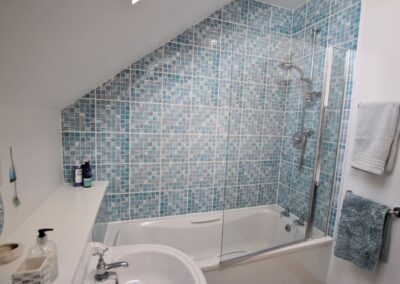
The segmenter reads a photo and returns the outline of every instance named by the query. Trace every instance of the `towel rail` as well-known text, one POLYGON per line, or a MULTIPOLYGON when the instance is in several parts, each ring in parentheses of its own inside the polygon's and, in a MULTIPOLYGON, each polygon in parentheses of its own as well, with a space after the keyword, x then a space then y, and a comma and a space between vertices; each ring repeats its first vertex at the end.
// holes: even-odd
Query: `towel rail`
POLYGON ((396 207, 394 208, 387 213, 393 216, 397 216, 396 217, 400 218, 400 207, 396 207))

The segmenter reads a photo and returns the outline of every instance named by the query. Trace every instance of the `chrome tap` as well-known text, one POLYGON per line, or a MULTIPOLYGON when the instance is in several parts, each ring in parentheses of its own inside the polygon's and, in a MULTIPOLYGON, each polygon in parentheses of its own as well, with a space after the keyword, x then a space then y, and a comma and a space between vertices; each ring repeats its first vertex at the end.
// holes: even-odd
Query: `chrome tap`
POLYGON ((99 256, 99 259, 96 268, 95 280, 99 282, 102 282, 108 279, 114 279, 116 284, 120 283, 119 282, 117 273, 112 271, 107 270, 112 269, 120 267, 128 267, 129 265, 128 263, 124 261, 107 264, 104 260, 104 255, 108 249, 109 248, 101 249, 100 248, 92 255, 95 256, 99 256))
POLYGON ((293 224, 297 224, 299 226, 304 226, 305 224, 305 222, 303 218, 300 218, 295 220, 294 219, 293 224))
POLYGON ((280 215, 286 217, 290 217, 290 210, 289 206, 287 206, 284 211, 280 212, 280 215))

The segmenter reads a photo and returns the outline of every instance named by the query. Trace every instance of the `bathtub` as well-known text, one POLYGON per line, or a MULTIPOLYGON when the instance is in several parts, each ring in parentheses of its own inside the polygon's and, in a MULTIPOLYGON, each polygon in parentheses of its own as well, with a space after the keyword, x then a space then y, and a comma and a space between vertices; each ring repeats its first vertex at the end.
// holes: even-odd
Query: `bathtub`
MULTIPOLYGON (((281 217, 282 208, 276 205, 268 205, 259 207, 228 210, 223 215, 223 211, 160 218, 109 223, 104 243, 109 246, 114 246, 150 243, 167 245, 179 249, 191 257, 204 272, 219 268, 219 262, 253 253, 263 249, 277 247, 289 243, 302 242, 295 246, 282 248, 278 250, 267 251, 261 255, 265 259, 278 254, 303 250, 331 242, 329 237, 319 238, 314 241, 300 242, 304 239, 306 226, 300 226, 293 223, 296 217, 281 217), (221 235, 224 242, 221 249, 221 235), (222 225, 224 221, 223 232, 222 234, 222 225)), ((314 229, 313 237, 321 237, 325 234, 314 229)), ((249 259, 259 260, 260 254, 249 259)))

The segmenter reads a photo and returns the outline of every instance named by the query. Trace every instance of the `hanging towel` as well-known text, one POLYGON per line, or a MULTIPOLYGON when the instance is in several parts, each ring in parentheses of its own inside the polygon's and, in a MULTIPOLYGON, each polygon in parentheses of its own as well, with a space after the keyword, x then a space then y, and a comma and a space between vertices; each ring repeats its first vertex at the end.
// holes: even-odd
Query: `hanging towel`
POLYGON ((386 206, 379 204, 371 200, 360 197, 350 191, 346 191, 339 223, 338 232, 334 253, 335 256, 351 262, 354 264, 367 271, 373 271, 376 267, 379 260, 383 242, 385 217, 389 210, 386 206))
POLYGON ((361 103, 359 106, 359 111, 354 150, 351 162, 352 167, 375 174, 383 175, 385 171, 390 172, 393 168, 397 152, 400 130, 400 125, 399 121, 400 115, 400 105, 395 103, 361 103))

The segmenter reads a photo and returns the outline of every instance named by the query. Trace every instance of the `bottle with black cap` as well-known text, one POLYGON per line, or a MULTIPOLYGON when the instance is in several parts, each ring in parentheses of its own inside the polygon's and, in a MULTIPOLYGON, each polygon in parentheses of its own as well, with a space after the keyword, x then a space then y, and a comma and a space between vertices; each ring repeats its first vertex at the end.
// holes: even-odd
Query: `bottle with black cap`
POLYGON ((46 234, 47 231, 53 231, 53 229, 43 229, 38 229, 38 235, 36 244, 31 248, 28 254, 28 258, 43 256, 47 256, 49 265, 49 277, 52 282, 57 278, 58 274, 57 248, 55 243, 53 241, 49 240, 46 234))

